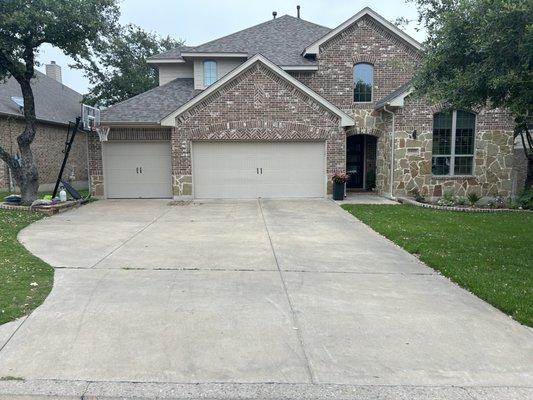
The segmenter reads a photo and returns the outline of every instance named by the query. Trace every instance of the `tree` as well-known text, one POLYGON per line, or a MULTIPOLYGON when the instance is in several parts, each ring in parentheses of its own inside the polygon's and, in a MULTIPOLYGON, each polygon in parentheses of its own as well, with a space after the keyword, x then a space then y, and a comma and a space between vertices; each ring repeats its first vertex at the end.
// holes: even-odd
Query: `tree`
POLYGON ((147 32, 137 26, 130 24, 119 29, 114 36, 96 43, 93 47, 93 55, 91 59, 78 62, 74 67, 84 70, 92 86, 83 101, 88 104, 108 106, 127 99, 158 86, 158 75, 156 70, 147 63, 147 58, 153 55, 173 49, 182 45, 183 41, 175 40, 170 37, 161 37, 154 33, 147 32))
POLYGON ((414 86, 419 95, 425 95, 435 102, 448 104, 450 107, 472 109, 481 107, 504 108, 510 111, 515 119, 515 136, 520 134, 526 144, 525 149, 529 160, 527 185, 531 187, 533 176, 533 154, 531 150, 531 136, 528 129, 533 115, 533 75, 532 68, 533 46, 533 8, 530 0, 410 0, 417 4, 419 12, 419 21, 427 31, 427 39, 424 44, 425 54, 421 67, 414 80, 414 86))
POLYGON ((24 103, 23 113, 25 121, 24 131, 16 138, 21 158, 20 163, 6 150, 0 147, 0 158, 9 166, 15 181, 20 188, 23 202, 28 203, 36 199, 39 184, 38 173, 33 157, 31 146, 36 134, 36 118, 34 97, 31 85, 39 47, 44 43, 48 43, 59 48, 66 54, 78 60, 89 55, 89 45, 112 30, 119 15, 119 10, 115 0, 1 0, 0 5, 0 80, 13 76, 20 85, 24 103))

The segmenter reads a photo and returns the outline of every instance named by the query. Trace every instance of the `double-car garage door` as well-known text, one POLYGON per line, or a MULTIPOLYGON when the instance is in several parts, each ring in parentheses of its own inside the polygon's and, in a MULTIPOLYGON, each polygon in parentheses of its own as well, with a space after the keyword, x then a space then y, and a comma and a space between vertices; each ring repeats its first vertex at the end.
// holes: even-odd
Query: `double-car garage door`
MULTIPOLYGON (((223 142, 192 142, 192 166, 194 198, 240 198, 311 197, 323 197, 325 193, 325 142, 223 142)), ((106 197, 111 198, 140 198, 171 197, 171 163, 169 143, 157 142, 109 142, 104 144, 104 161, 106 188, 106 197)))

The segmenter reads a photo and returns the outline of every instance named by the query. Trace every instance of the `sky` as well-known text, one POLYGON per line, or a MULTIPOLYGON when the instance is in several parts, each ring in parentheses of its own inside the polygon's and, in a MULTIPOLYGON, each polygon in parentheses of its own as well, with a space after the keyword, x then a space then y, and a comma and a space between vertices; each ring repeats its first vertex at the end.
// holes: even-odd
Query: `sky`
MULTIPOLYGON (((334 28, 355 14, 367 5, 391 22, 400 16, 416 21, 417 13, 415 4, 401 0, 273 0, 266 1, 255 0, 120 0, 121 15, 120 20, 121 24, 133 23, 149 31, 153 31, 163 36, 169 35, 174 38, 185 40, 186 45, 197 45, 266 21, 272 18, 272 11, 277 11, 278 17, 287 14, 296 16, 296 5, 301 5, 301 18, 327 27, 334 28)), ((75 70, 68 67, 72 60, 56 48, 46 44, 41 46, 38 60, 42 64, 38 69, 44 72, 44 64, 54 61, 62 67, 63 83, 81 93, 86 93, 90 84, 83 75, 83 71, 75 70)), ((424 33, 415 31, 415 24, 411 23, 404 31, 419 41, 424 41, 424 33)))

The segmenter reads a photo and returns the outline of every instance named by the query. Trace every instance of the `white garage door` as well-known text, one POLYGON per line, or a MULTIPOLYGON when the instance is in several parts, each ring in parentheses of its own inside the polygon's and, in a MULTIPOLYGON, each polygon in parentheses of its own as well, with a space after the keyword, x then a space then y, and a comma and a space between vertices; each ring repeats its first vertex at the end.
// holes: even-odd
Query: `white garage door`
POLYGON ((193 142, 193 178, 194 194, 196 198, 254 198, 261 197, 265 198, 286 197, 323 197, 325 193, 325 142, 193 142))
POLYGON ((104 142, 104 178, 107 198, 172 198, 171 167, 171 157, 170 144, 166 142, 104 142))

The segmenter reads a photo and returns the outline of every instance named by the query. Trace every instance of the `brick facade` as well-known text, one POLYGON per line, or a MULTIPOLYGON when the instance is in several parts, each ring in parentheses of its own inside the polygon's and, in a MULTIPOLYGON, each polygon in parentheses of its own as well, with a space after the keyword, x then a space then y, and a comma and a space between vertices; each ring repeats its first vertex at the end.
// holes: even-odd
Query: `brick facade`
MULTIPOLYGON (((63 158, 64 143, 66 138, 67 126, 38 122, 36 135, 31 147, 38 170, 41 190, 50 190, 56 181, 63 158)), ((72 175, 74 185, 81 189, 87 187, 88 175, 87 170, 87 139, 85 133, 78 133, 75 139, 64 174, 63 179, 69 179, 72 175)), ((19 118, 0 116, 0 139, 2 147, 12 154, 18 154, 17 136, 21 134, 24 128, 24 121, 19 118)), ((7 165, 0 160, 0 190, 9 190, 9 174, 7 165)))
MULTIPOLYGON (((376 168, 376 192, 390 195, 391 185, 394 196, 408 196, 413 188, 417 188, 426 196, 437 197, 446 192, 462 195, 474 190, 483 196, 507 196, 513 193, 514 162, 512 136, 513 122, 509 114, 500 110, 480 110, 476 118, 475 155, 474 175, 470 177, 434 177, 431 172, 433 114, 438 110, 426 101, 408 96, 404 107, 395 109, 395 140, 392 144, 392 117, 384 111, 375 111, 376 103, 413 78, 422 55, 417 49, 367 15, 322 45, 317 56, 318 71, 290 71, 292 76, 354 118, 356 125, 345 129, 339 127, 339 117, 261 64, 255 64, 178 117, 170 135, 172 158, 173 192, 175 196, 192 196, 191 143, 197 140, 322 140, 327 143, 327 168, 328 178, 335 171, 344 171, 346 166, 346 136, 364 134, 373 136, 370 161, 366 168, 376 168), (362 62, 372 64, 374 69, 372 102, 355 103, 353 99, 353 66, 362 62), (411 136, 415 128, 418 134, 415 140, 411 136), (393 158, 393 177, 390 172, 393 158)), ((103 176, 100 144, 94 136, 89 142, 92 190, 94 195, 103 195, 103 176)), ((139 129, 131 128, 120 133, 122 140, 139 139, 139 129)), ((159 140, 147 136, 143 140, 159 140)))
POLYGON ((268 141, 287 140, 301 141, 308 140, 322 140, 326 142, 327 154, 327 173, 330 177, 336 170, 345 171, 345 134, 343 129, 339 127, 339 117, 261 64, 257 63, 212 94, 206 99, 177 118, 176 127, 172 135, 173 173, 175 196, 192 196, 191 142, 197 140, 264 140, 268 141))

